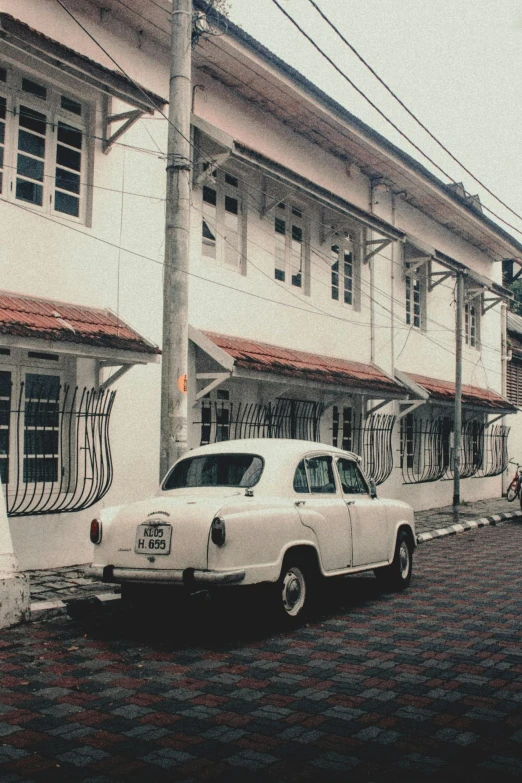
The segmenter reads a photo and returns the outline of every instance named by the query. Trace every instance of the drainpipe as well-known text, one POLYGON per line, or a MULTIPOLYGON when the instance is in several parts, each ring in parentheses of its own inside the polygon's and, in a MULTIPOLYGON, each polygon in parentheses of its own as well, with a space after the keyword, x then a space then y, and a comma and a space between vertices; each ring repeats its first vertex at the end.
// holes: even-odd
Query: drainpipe
POLYGON ((18 573, 18 566, 13 547, 2 485, 0 481, 0 628, 7 627, 29 619, 30 610, 29 587, 29 580, 27 575, 18 573))

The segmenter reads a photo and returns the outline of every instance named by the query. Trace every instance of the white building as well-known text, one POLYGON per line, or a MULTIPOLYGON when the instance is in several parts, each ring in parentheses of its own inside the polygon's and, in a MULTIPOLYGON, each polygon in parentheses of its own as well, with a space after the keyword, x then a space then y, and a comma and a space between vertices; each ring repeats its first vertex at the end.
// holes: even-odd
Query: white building
MULTIPOLYGON (((505 304, 509 293, 502 286, 502 259, 522 257, 522 246, 491 220, 462 188, 446 185, 231 23, 220 35, 202 39, 193 53, 193 213, 190 278, 190 447, 218 439, 256 435, 316 438, 359 451, 384 495, 404 498, 420 509, 452 503, 451 461, 455 362, 455 274, 466 275, 462 498, 468 500, 499 495, 506 454, 506 415, 515 409, 505 398, 505 304)), ((0 209, 2 215, 0 327, 0 461, 15 548, 22 569, 89 561, 88 524, 101 506, 127 502, 155 491, 158 482, 162 279, 167 122, 160 111, 168 91, 168 0, 159 4, 136 0, 63 0, 70 13, 54 0, 3 0, 0 15, 0 130, 2 171, 0 209)))

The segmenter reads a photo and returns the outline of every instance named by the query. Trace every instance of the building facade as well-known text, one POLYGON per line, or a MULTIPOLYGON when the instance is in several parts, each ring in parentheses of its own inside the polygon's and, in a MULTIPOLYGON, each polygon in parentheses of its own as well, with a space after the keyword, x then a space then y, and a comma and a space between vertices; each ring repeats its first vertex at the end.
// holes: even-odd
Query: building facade
MULTIPOLYGON (((511 294, 502 285, 502 259, 522 257, 522 247, 481 211, 480 203, 459 187, 446 185, 231 23, 218 34, 201 37, 193 53, 191 260, 189 276, 189 446, 238 437, 287 437, 319 440, 356 451, 384 496, 405 498, 417 509, 451 504, 455 359, 455 279, 464 277, 463 358, 462 498, 468 500, 500 495, 507 454, 508 415, 517 409, 506 398, 506 302, 511 294)), ((100 507, 128 502, 154 492, 158 486, 163 253, 170 19, 160 6, 142 1, 11 0, 1 4, 0 75, 1 209, 5 228, 1 245, 2 287, 0 307, 0 463, 14 544, 23 569, 89 561, 88 524, 100 507)))

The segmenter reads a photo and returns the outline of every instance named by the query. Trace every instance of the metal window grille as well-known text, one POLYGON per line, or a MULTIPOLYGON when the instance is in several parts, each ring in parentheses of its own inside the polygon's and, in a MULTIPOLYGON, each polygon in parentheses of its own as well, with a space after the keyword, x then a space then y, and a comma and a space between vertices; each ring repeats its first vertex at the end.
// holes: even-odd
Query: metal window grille
MULTIPOLYGON (((460 478, 469 478, 476 475, 483 463, 484 440, 484 426, 483 422, 475 420, 470 420, 462 424, 461 436, 460 459, 460 478)), ((454 449, 452 444, 451 450, 444 477, 445 480, 452 480, 454 476, 453 464, 454 456, 454 449)))
POLYGON ((267 405, 238 403, 202 399, 200 407, 200 420, 193 423, 201 427, 201 445, 231 439, 241 439, 254 437, 267 438, 286 438, 320 441, 320 419, 325 407, 321 403, 283 398, 267 405))
POLYGON ((401 450, 400 463, 404 483, 422 483, 440 480, 444 475, 447 468, 444 444, 446 440, 449 445, 449 434, 442 419, 437 419, 432 421, 415 417, 410 414, 401 419, 401 450))
POLYGON ((502 425, 496 425, 484 428, 483 437, 483 456, 482 463, 475 475, 476 478, 499 475, 505 471, 508 465, 508 438, 510 427, 502 425))
POLYGON ((393 461, 392 435, 396 417, 389 414, 372 414, 365 419, 355 418, 353 424, 352 449, 361 456, 363 470, 369 478, 373 479, 377 485, 381 484, 388 478, 392 471, 394 462, 393 461))
POLYGON ((113 470, 109 436, 109 421, 115 395, 114 391, 100 391, 47 384, 39 388, 21 383, 16 402, 10 393, 6 406, 6 394, 1 395, 0 421, 8 426, 8 439, 4 444, 6 453, 2 462, 2 480, 6 486, 7 511, 10 516, 51 514, 86 509, 101 499, 111 487, 113 470))

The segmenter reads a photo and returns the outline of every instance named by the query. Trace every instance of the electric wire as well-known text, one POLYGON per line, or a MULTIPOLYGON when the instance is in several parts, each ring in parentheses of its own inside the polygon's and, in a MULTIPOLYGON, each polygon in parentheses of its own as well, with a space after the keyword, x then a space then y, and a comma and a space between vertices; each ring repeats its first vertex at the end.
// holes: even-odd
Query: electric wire
POLYGON ((344 43, 356 56, 379 82, 407 113, 453 161, 490 195, 516 217, 522 220, 522 215, 513 209, 493 192, 493 191, 471 172, 432 132, 402 100, 396 93, 347 39, 338 28, 316 3, 315 0, 308 0, 323 19, 344 43))

